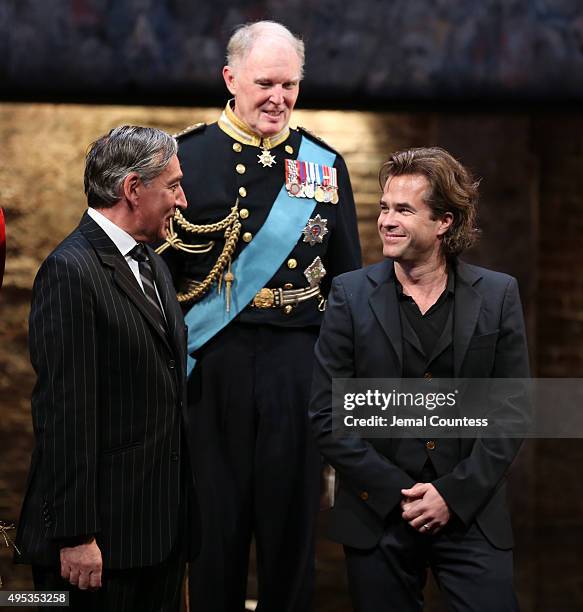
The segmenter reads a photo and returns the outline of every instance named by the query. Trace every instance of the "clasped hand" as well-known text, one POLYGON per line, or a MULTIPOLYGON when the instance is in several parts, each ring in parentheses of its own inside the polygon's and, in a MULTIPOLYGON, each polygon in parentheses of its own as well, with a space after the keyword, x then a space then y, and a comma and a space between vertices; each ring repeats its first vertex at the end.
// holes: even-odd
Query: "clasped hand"
POLYGON ((434 534, 441 530, 447 523, 451 516, 448 506, 443 498, 434 486, 430 483, 416 483, 412 488, 400 490, 403 497, 401 502, 402 518, 409 523, 409 525, 421 533, 434 534))

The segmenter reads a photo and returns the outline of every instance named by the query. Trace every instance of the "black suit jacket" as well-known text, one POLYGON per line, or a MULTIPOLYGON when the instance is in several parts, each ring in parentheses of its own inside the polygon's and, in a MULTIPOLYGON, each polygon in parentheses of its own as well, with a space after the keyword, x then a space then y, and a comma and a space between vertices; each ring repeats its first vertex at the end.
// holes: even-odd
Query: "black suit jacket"
POLYGON ((159 329, 140 286, 122 255, 98 224, 85 213, 80 224, 46 259, 36 277, 33 290, 29 340, 31 360, 38 378, 32 396, 32 415, 36 442, 17 537, 23 561, 49 565, 58 563, 58 539, 95 533, 107 568, 126 568, 153 565, 166 558, 176 538, 179 522, 179 508, 184 489, 181 485, 181 453, 186 453, 181 434, 186 417, 185 382, 186 330, 168 270, 162 260, 148 248, 155 279, 167 320, 168 334, 159 329))
MULTIPOLYGON (((320 336, 315 351, 316 358, 310 413, 313 428, 322 453, 339 474, 340 486, 329 524, 330 537, 342 543, 359 548, 373 547, 382 534, 384 521, 401 500, 400 490, 414 485, 414 466, 421 466, 428 456, 423 440, 369 440, 358 438, 340 438, 332 435, 331 383, 333 378, 398 378, 402 376, 403 349, 399 307, 392 261, 386 260, 368 268, 344 274, 334 279, 320 336)), ((525 329, 516 280, 509 276, 457 261, 454 306, 453 345, 454 378, 527 378, 529 374, 525 329)), ((460 439, 452 461, 451 444, 438 445, 430 455, 439 477, 433 482, 454 514, 468 526, 474 519, 491 543, 500 548, 511 548, 512 532, 505 497, 505 474, 520 446, 520 440, 508 438, 460 439)), ((502 401, 499 410, 513 410, 512 401, 502 401)))

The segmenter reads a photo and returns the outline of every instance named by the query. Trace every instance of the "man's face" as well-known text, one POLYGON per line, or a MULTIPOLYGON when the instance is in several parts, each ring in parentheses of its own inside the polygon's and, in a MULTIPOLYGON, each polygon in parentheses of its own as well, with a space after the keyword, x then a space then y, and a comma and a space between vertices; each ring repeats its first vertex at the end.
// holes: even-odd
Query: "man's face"
POLYGON ((256 133, 263 137, 270 137, 280 132, 287 126, 298 96, 301 70, 300 62, 296 52, 290 43, 279 38, 267 38, 256 42, 247 56, 233 67, 224 66, 223 75, 228 89, 235 97, 235 114, 256 133))
POLYGON ((168 231, 170 221, 174 214, 176 208, 185 209, 187 202, 180 182, 183 176, 177 156, 174 155, 163 172, 147 184, 141 183, 139 187, 139 213, 140 217, 139 228, 141 235, 137 240, 152 242, 165 239, 168 231))
POLYGON ((452 214, 448 213, 441 219, 433 219, 431 210, 424 200, 424 196, 430 192, 430 185, 423 175, 403 175, 389 178, 385 186, 380 203, 380 213, 378 219, 378 230, 383 246, 383 255, 402 263, 418 265, 438 260, 440 256, 441 238, 450 226, 452 221, 452 214))

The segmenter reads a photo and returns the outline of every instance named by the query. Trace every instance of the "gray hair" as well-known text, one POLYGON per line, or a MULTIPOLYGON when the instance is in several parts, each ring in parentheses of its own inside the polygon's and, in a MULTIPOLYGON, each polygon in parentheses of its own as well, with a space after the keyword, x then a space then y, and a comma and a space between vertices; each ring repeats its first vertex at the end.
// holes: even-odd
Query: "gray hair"
POLYGON ((262 37, 274 37, 282 39, 288 42, 295 50, 299 60, 301 72, 299 77, 303 77, 303 70, 305 58, 305 47, 303 41, 290 32, 286 27, 279 23, 272 21, 259 21, 252 23, 240 26, 235 31, 228 43, 227 48, 226 63, 232 68, 236 67, 238 63, 244 60, 250 52, 254 44, 262 37))
POLYGON ((144 183, 148 183, 163 172, 173 156, 177 154, 178 146, 176 140, 164 131, 155 128, 125 125, 113 129, 106 135, 101 137, 91 144, 87 153, 84 177, 84 188, 89 207, 98 208, 110 208, 121 199, 123 182, 130 173, 136 173, 144 183))

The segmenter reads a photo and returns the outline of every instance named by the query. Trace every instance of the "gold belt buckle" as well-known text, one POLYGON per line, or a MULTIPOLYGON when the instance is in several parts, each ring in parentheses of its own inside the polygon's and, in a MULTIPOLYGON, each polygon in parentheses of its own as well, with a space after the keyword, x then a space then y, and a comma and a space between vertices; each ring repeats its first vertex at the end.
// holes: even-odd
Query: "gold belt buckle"
POLYGON ((256 294, 254 298, 252 303, 254 307, 261 308, 265 309, 273 307, 275 301, 274 292, 270 289, 264 287, 256 294))

